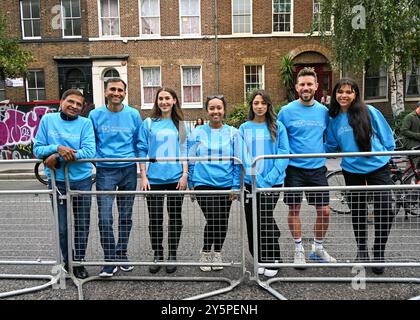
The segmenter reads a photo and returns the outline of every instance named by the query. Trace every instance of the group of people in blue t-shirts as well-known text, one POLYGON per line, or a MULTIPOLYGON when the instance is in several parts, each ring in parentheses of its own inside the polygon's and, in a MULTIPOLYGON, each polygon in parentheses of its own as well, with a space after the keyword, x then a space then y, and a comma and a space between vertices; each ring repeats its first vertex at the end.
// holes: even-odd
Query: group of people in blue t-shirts
MULTIPOLYGON (((164 87, 157 91, 150 117, 142 121, 138 111, 123 104, 128 86, 119 78, 108 79, 105 83, 105 93, 107 104, 92 111, 87 119, 79 116, 84 100, 83 96, 78 90, 68 90, 63 94, 60 112, 42 118, 34 143, 34 154, 45 161, 47 176, 54 169, 58 193, 66 194, 63 163, 68 161, 70 188, 76 190, 92 190, 92 163, 74 160, 92 158, 104 159, 96 163, 96 191, 135 191, 139 180, 141 191, 202 190, 223 190, 227 193, 197 193, 196 198, 206 220, 202 248, 200 252, 200 269, 204 272, 223 269, 222 249, 226 238, 231 205, 238 195, 227 191, 240 189, 241 166, 232 157, 240 159, 245 168, 245 193, 252 193, 252 175, 255 174, 256 188, 327 186, 325 158, 268 158, 257 162, 253 174, 251 170, 252 160, 263 155, 323 153, 327 152, 380 151, 393 150, 395 146, 391 129, 378 109, 363 104, 357 84, 351 79, 341 79, 334 88, 329 109, 313 99, 318 86, 316 73, 311 68, 304 68, 298 74, 295 88, 299 98, 281 109, 277 117, 269 95, 263 90, 255 91, 250 99, 248 120, 237 129, 224 123, 227 105, 222 95, 208 96, 205 105, 209 121, 187 133, 179 100, 175 91, 164 87), (137 163, 111 161, 116 158, 138 158, 182 158, 186 161, 153 161, 139 163, 141 179, 137 180, 137 163)), ((111 263, 119 262, 120 270, 127 272, 133 270, 127 254, 128 241, 132 227, 132 212, 135 194, 97 194, 100 238, 106 264, 100 272, 99 277, 112 277, 119 268, 111 263), (118 210, 118 237, 114 237, 112 208, 115 197, 118 210)), ((263 263, 277 263, 282 261, 279 242, 280 231, 273 214, 280 192, 257 193, 258 262, 263 263)), ((344 157, 341 165, 347 185, 390 185, 388 164, 389 157, 344 157)), ((336 259, 325 250, 323 244, 329 225, 329 191, 306 193, 307 203, 316 207, 313 243, 308 258, 314 261, 335 263, 336 259)), ((183 193, 172 193, 167 195, 166 207, 168 214, 167 274, 176 271, 177 252, 183 226, 182 217, 183 193)), ((385 249, 393 218, 390 192, 382 192, 375 196, 375 236, 372 261, 383 262, 385 249)), ((82 261, 85 257, 89 231, 91 196, 81 194, 74 197, 73 206, 75 239, 72 253, 74 261, 82 261)), ((349 202, 357 248, 356 262, 370 262, 367 244, 367 214, 366 193, 351 193, 349 202)), ((146 197, 149 219, 149 234, 155 262, 165 261, 163 239, 164 193, 151 193, 146 197)), ((303 192, 285 192, 283 201, 289 206, 288 225, 295 244, 294 262, 297 268, 304 268, 306 257, 303 245, 300 212, 303 192)), ((67 242, 67 204, 62 200, 58 205, 60 246, 65 270, 69 271, 69 250, 67 242)), ((250 254, 254 255, 252 207, 252 198, 245 196, 245 212, 250 254)), ((84 279, 89 276, 85 268, 78 264, 71 271, 78 278, 84 279)), ((258 268, 258 273, 271 278, 279 271, 273 268, 258 268)), ((160 263, 149 266, 150 273, 157 273, 162 268, 160 263)), ((378 274, 384 273, 383 267, 376 267, 371 270, 378 274)))

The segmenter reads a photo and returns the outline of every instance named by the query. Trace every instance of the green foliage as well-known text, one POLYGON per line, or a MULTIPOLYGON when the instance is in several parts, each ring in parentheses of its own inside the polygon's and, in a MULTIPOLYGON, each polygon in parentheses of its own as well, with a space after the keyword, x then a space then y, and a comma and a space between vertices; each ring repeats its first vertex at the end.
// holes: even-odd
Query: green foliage
POLYGON ((395 133, 398 137, 400 134, 400 130, 402 123, 402 122, 406 115, 407 115, 412 111, 404 111, 393 117, 390 121, 390 125, 395 131, 395 133))
POLYGON ((6 29, 7 22, 5 16, 0 11, 0 76, 5 77, 9 77, 14 78, 18 77, 25 76, 27 71, 28 65, 33 60, 33 56, 31 52, 21 49, 17 40, 7 38, 6 29))
MULTIPOLYGON (((249 108, 249 101, 248 102, 241 104, 240 104, 233 106, 232 111, 227 114, 226 119, 226 124, 230 125, 234 127, 239 128, 240 125, 248 120, 249 108)), ((275 113, 278 114, 282 107, 288 104, 288 100, 284 100, 279 104, 275 106, 274 107, 275 113)), ((248 99, 249 100, 249 96, 248 99)))
POLYGON ((353 72, 360 72, 368 60, 373 70, 378 70, 382 63, 388 66, 395 62, 398 71, 404 71, 411 60, 420 61, 420 51, 420 27, 419 22, 420 5, 418 0, 349 0, 345 1, 339 0, 320 0, 321 10, 321 18, 320 33, 323 39, 333 49, 335 64, 340 67, 352 68, 353 72), (357 9, 362 7, 365 12, 365 28, 360 28, 359 18, 363 18, 363 12, 357 9), (326 22, 331 21, 330 16, 334 16, 332 33, 330 33, 326 22))
POLYGON ((281 75, 282 83, 286 90, 286 98, 289 102, 294 100, 294 64, 293 59, 288 55, 286 55, 282 58, 281 63, 281 75))
POLYGON ((288 103, 288 101, 286 100, 283 101, 279 103, 281 104, 278 104, 278 105, 274 107, 275 113, 278 114, 283 106, 287 105, 288 103))
POLYGON ((232 111, 227 114, 226 120, 226 124, 227 124, 236 128, 240 128, 239 127, 242 123, 246 122, 248 118, 249 109, 249 105, 248 103, 244 103, 242 104, 234 105, 232 111))

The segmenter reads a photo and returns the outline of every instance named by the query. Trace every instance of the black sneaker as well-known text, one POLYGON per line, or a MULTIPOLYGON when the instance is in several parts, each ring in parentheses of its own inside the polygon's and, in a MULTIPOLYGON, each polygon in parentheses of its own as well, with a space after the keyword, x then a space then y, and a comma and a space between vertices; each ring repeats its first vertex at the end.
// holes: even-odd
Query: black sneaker
POLYGON ((76 266, 78 267, 73 267, 73 273, 75 277, 81 279, 85 279, 89 277, 89 275, 87 271, 84 266, 76 266))
MULTIPOLYGON (((154 262, 160 262, 164 260, 163 258, 163 254, 164 253, 155 251, 154 254, 154 262)), ((153 265, 149 267, 149 272, 153 274, 157 273, 161 268, 161 266, 159 265, 153 265)))
MULTIPOLYGON (((177 266, 175 265, 170 265, 166 266, 166 273, 170 274, 176 272, 177 268, 177 266)), ((176 262, 176 256, 169 256, 168 258, 168 262, 176 262)))

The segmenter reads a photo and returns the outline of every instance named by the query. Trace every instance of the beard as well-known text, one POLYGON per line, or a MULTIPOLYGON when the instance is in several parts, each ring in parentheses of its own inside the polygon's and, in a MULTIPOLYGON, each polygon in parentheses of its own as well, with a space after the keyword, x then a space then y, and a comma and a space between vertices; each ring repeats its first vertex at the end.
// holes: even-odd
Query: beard
POLYGON ((299 96, 299 97, 302 101, 306 102, 310 102, 314 97, 314 94, 310 94, 304 93, 299 96), (304 98, 305 95, 308 98, 304 98))

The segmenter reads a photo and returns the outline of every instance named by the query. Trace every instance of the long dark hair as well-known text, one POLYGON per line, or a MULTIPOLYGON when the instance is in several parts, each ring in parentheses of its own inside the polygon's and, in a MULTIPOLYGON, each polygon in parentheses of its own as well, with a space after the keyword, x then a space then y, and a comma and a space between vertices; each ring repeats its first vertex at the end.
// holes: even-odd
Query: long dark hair
POLYGON ((186 138, 186 131, 184 125, 180 126, 180 122, 184 121, 184 115, 182 109, 181 109, 179 100, 176 93, 173 89, 165 87, 160 87, 156 93, 155 99, 151 114, 151 118, 154 122, 160 119, 163 114, 158 106, 158 97, 160 92, 164 91, 170 93, 173 99, 177 100, 176 101, 171 110, 171 118, 175 125, 178 131, 179 135, 179 141, 184 142, 186 138))
POLYGON ((332 93, 329 114, 333 119, 340 113, 340 106, 336 99, 337 92, 343 85, 349 85, 355 93, 355 98, 352 103, 347 112, 348 112, 349 125, 353 128, 355 141, 358 146, 360 151, 366 152, 370 152, 372 148, 371 143, 371 139, 373 135, 373 131, 371 123, 371 119, 367 105, 363 101, 361 97, 359 88, 356 82, 349 78, 342 78, 335 86, 332 93))
POLYGON ((255 113, 253 109, 253 102, 256 96, 260 95, 266 103, 267 105, 267 111, 265 115, 266 122, 269 130, 272 141, 274 142, 276 141, 277 133, 277 119, 272 103, 270 96, 263 90, 258 90, 253 92, 250 99, 249 106, 249 110, 248 119, 252 121, 255 117, 255 113))

